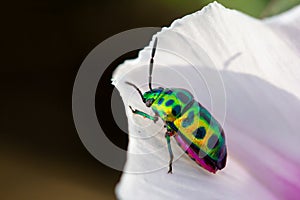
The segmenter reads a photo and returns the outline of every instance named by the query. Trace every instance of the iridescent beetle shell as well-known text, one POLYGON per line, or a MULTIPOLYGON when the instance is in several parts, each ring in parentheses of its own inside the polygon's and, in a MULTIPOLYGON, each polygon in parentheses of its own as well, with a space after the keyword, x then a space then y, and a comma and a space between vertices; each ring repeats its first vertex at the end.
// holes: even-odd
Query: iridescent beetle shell
POLYGON ((194 100, 193 95, 187 90, 175 88, 161 90, 163 89, 152 89, 155 91, 161 91, 159 95, 155 94, 151 95, 148 93, 143 95, 148 99, 151 98, 155 99, 151 106, 153 112, 157 114, 167 125, 169 127, 177 133, 174 136, 179 146, 198 164, 207 170, 213 173, 224 168, 226 164, 226 156, 227 158, 224 132, 221 126, 201 104, 194 100))
POLYGON ((133 113, 137 114, 154 121, 155 122, 160 118, 164 121, 167 131, 165 136, 167 141, 170 158, 169 165, 169 169, 168 173, 172 173, 173 154, 169 137, 174 136, 179 146, 199 165, 210 172, 215 173, 216 171, 224 168, 226 164, 227 154, 224 131, 221 126, 208 110, 195 100, 192 94, 188 91, 184 89, 174 88, 154 88, 153 90, 151 84, 154 59, 157 43, 157 39, 156 37, 152 51, 149 68, 149 90, 143 94, 137 86, 129 82, 125 82, 134 87, 139 93, 143 101, 147 107, 151 107, 156 116, 151 116, 139 110, 135 110, 130 106, 129 106, 133 113))

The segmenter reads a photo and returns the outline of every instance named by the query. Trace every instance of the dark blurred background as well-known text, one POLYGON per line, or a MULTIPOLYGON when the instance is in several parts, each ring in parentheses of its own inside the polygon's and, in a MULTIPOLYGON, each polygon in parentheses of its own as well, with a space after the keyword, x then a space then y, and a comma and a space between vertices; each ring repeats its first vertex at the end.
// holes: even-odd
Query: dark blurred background
MULTIPOLYGON (((60 199, 115 199, 114 188, 120 177, 121 172, 106 167, 91 156, 83 146, 78 136, 73 123, 71 106, 73 82, 80 65, 89 52, 98 44, 110 36, 132 28, 152 26, 157 27, 168 26, 173 20, 200 9, 212 1, 190 0, 156 0, 152 1, 138 0, 127 1, 123 0, 98 1, 94 0, 51 0, 47 1, 5 1, 1 2, 0 18, 1 22, 1 83, 0 118, 1 122, 0 131, 0 200, 60 199)), ((107 124, 108 129, 114 130, 112 134, 107 136, 122 149, 127 149, 127 136, 116 126, 108 110, 101 110, 101 105, 106 105, 110 103, 110 93, 113 88, 110 84, 111 73, 116 66, 128 57, 135 57, 138 52, 131 52, 116 60, 105 73, 105 77, 99 85, 96 97, 98 117, 102 124, 107 124)), ((225 0, 219 1, 228 7, 240 10, 258 18, 274 15, 290 8, 299 3, 300 0, 225 0)), ((123 116, 125 111, 120 111, 123 116)))

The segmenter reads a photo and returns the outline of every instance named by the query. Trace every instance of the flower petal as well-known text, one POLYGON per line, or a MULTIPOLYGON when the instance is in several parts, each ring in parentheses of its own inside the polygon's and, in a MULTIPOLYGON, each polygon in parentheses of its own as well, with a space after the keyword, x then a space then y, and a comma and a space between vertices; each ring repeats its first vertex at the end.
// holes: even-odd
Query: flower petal
MULTIPOLYGON (((124 173, 116 190, 119 199, 180 199, 184 198, 221 199, 297 199, 300 189, 300 156, 299 152, 300 138, 300 99, 300 61, 298 44, 300 32, 294 24, 300 20, 298 12, 292 11, 293 14, 284 14, 280 16, 260 21, 233 10, 227 9, 217 3, 213 3, 200 11, 175 21, 169 28, 165 28, 155 36, 159 39, 155 62, 153 78, 156 83, 168 87, 183 87, 189 89, 195 95, 197 100, 207 107, 224 126, 228 149, 228 162, 226 167, 214 175, 203 170, 185 155, 181 157, 182 152, 173 140, 172 145, 176 159, 174 163, 174 175, 167 174, 168 153, 164 138, 163 122, 155 124, 132 114, 128 108, 127 111, 130 139, 129 137, 128 157, 124 173), (287 31, 290 27, 293 31, 287 31)), ((122 96, 125 106, 130 105, 147 111, 140 99, 133 89, 123 82, 129 81, 141 86, 142 90, 146 91, 149 56, 153 41, 148 48, 142 50, 136 60, 124 62, 114 73, 114 83, 122 96)))

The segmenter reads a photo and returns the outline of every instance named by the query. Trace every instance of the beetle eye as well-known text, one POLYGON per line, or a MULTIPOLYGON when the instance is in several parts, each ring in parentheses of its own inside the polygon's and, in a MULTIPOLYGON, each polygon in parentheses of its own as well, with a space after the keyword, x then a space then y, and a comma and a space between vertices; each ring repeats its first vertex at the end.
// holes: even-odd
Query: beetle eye
POLYGON ((146 106, 149 107, 152 105, 153 101, 153 99, 150 99, 146 101, 146 106))

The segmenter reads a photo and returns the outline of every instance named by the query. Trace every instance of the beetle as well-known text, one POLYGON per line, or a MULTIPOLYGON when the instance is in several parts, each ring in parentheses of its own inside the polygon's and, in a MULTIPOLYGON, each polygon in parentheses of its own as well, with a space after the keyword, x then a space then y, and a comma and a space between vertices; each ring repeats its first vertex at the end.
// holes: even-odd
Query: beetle
POLYGON ((140 115, 155 122, 160 118, 164 121, 166 130, 165 137, 167 142, 170 160, 168 173, 172 173, 173 152, 171 147, 170 138, 173 136, 180 147, 184 150, 186 154, 200 166, 208 171, 213 173, 224 168, 226 164, 227 154, 224 131, 222 127, 214 117, 210 113, 207 109, 194 99, 193 95, 187 90, 179 88, 164 88, 160 87, 152 89, 152 75, 154 60, 158 40, 156 37, 152 49, 149 67, 149 90, 143 94, 137 86, 130 82, 126 82, 127 84, 132 86, 136 89, 147 107, 151 107, 156 116, 152 116, 139 110, 129 107, 134 114, 140 115))

